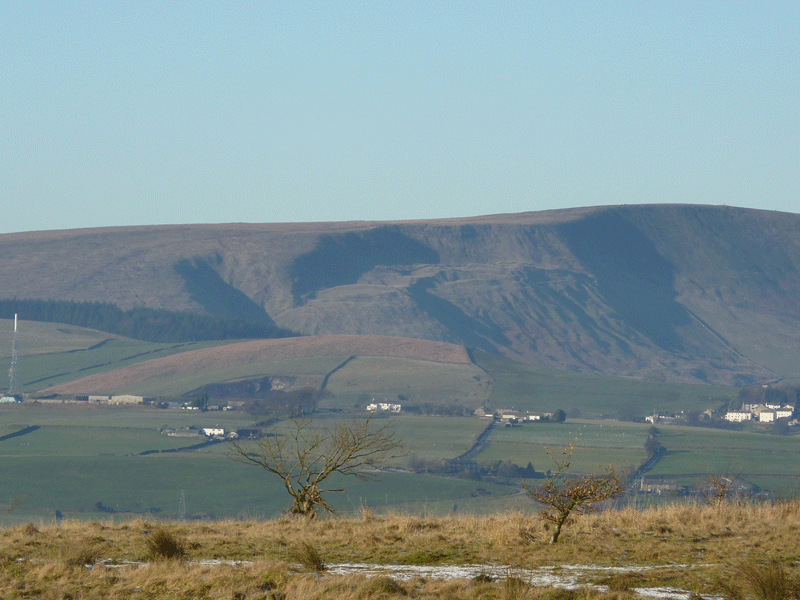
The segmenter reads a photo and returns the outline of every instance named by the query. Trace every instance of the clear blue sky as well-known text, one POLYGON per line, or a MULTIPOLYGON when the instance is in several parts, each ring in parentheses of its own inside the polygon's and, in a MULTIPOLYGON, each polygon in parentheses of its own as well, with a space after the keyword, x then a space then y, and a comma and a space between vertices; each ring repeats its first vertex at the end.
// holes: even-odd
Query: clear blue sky
POLYGON ((800 2, 648 2, 442 1, 84 2, 47 0, 6 3, 0 13, 0 232, 142 224, 414 219, 465 216, 603 204, 679 202, 728 205, 800 212, 800 2))

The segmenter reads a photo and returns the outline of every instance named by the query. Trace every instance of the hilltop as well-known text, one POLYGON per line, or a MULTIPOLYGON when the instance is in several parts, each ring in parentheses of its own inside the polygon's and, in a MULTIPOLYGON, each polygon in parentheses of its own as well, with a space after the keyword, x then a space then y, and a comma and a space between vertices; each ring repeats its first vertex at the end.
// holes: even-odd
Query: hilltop
POLYGON ((179 225, 19 233, 0 236, 2 297, 107 302, 126 310, 141 307, 256 320, 307 335, 363 335, 424 339, 476 349, 536 365, 596 373, 672 381, 744 384, 800 377, 800 215, 717 206, 651 205, 589 208, 431 221, 269 224, 179 225))

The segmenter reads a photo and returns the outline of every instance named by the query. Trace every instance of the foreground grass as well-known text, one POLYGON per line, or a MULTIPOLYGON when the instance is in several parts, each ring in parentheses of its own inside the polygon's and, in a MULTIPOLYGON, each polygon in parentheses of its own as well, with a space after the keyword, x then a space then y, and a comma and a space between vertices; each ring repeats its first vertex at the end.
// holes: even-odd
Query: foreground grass
POLYGON ((264 598, 425 598, 476 599, 545 598, 632 598, 639 587, 671 587, 698 594, 737 598, 798 598, 797 580, 800 575, 800 501, 771 504, 723 505, 716 507, 677 505, 641 510, 623 509, 580 517, 565 530, 558 545, 548 545, 545 524, 534 514, 506 513, 483 517, 469 516, 427 518, 398 514, 377 516, 366 510, 360 518, 322 520, 314 522, 286 518, 267 521, 153 522, 134 520, 122 524, 68 521, 60 525, 28 525, 0 530, 0 598, 264 598), (333 575, 325 567, 336 563, 370 563, 416 565, 485 565, 490 576, 445 581, 422 577, 402 580, 388 576, 333 575), (523 577, 511 576, 516 568, 552 567, 554 572, 576 564, 615 568, 583 574, 575 591, 535 586, 523 577), (181 548, 170 560, 152 548, 155 535, 161 544, 181 548), (209 566, 202 560, 246 561, 209 566))

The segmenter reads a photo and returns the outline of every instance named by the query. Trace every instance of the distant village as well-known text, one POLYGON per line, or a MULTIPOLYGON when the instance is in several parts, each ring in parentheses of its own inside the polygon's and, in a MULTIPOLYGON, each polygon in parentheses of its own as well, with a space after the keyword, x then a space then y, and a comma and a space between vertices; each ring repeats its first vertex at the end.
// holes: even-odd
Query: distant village
MULTIPOLYGON (((654 414, 646 416, 643 421, 655 424, 682 423, 721 427, 723 423, 738 424, 751 421, 766 424, 782 423, 790 427, 798 425, 798 419, 794 418, 795 408, 790 402, 792 394, 779 393, 768 386, 754 386, 748 392, 751 398, 742 400, 740 395, 741 408, 733 410, 710 409, 695 415, 696 423, 687 418, 687 414, 654 414)), ((34 401, 46 403, 76 403, 110 405, 150 405, 165 409, 208 411, 250 410, 247 399, 228 399, 219 404, 209 403, 207 395, 203 394, 192 400, 182 401, 167 401, 151 397, 128 394, 85 394, 68 399, 62 398, 41 398, 34 401)), ((494 421, 508 428, 526 423, 551 421, 562 422, 567 418, 562 409, 551 412, 537 412, 508 408, 490 409, 485 407, 466 411, 461 406, 459 415, 472 415, 478 418, 494 421)), ((164 429, 162 433, 172 436, 195 436, 218 440, 245 437, 260 437, 263 428, 257 427, 226 431, 220 427, 188 427, 181 429, 164 429)), ((378 401, 374 397, 363 409, 372 414, 382 413, 397 414, 404 412, 426 414, 453 414, 448 412, 431 412, 437 406, 426 405, 418 406, 413 403, 403 404, 386 400, 378 401)), ((301 415, 313 412, 316 408, 312 405, 295 407, 301 415)), ((21 402, 23 398, 19 394, 2 398, 6 402, 21 402)))
MULTIPOLYGON (((724 418, 728 421, 733 422, 742 422, 754 420, 764 423, 774 423, 779 419, 786 418, 791 419, 794 413, 794 406, 776 404, 744 403, 740 411, 727 411, 724 418)), ((789 425, 796 425, 798 420, 794 419, 789 425)))

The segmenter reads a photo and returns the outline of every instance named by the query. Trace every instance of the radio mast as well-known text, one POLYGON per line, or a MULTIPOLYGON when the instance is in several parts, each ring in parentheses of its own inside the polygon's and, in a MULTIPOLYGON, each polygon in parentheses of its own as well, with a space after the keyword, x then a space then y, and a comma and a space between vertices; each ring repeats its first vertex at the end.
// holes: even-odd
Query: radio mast
POLYGON ((9 371, 9 376, 10 380, 9 387, 9 395, 13 395, 15 393, 17 376, 16 372, 17 362, 17 315, 15 312, 14 321, 14 332, 12 342, 12 348, 11 365, 9 371))

